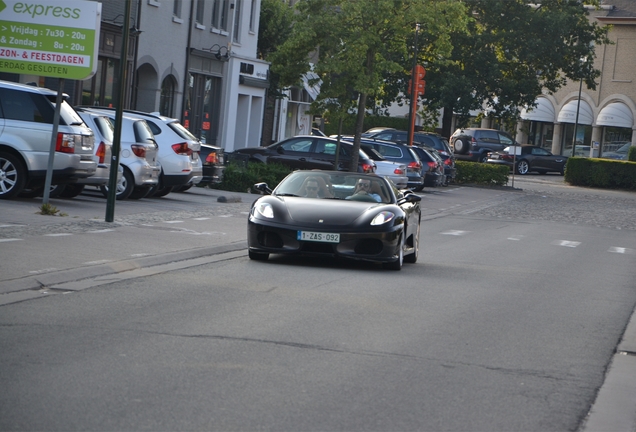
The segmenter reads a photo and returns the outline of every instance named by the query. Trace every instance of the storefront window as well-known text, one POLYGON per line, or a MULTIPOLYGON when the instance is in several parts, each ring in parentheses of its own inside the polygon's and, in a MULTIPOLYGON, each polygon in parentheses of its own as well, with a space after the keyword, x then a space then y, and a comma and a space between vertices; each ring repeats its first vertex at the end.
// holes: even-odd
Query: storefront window
POLYGON ((552 145, 554 125, 551 123, 540 122, 532 121, 530 124, 530 130, 528 136, 528 143, 544 148, 549 151, 551 151, 552 145))
MULTIPOLYGON (((589 157, 590 153, 592 130, 592 125, 577 125, 575 156, 584 157, 589 157)), ((574 124, 566 123, 564 126, 561 155, 568 156, 572 156, 572 152, 574 129, 574 124)))
POLYGON ((632 132, 632 128, 604 127, 603 129, 603 133, 602 152, 614 152, 626 144, 631 142, 632 132))
POLYGON ((198 137, 204 142, 215 145, 219 145, 217 141, 219 118, 219 110, 215 108, 220 107, 221 80, 220 78, 196 74, 189 74, 189 84, 186 95, 184 118, 184 126, 189 129, 191 133, 198 137))

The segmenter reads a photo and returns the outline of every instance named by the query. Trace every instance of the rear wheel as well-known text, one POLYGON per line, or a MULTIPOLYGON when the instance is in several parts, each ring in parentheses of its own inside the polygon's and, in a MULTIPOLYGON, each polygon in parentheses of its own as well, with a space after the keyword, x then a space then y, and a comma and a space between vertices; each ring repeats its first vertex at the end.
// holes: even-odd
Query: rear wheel
POLYGON ((521 175, 525 175, 529 172, 530 168, 530 167, 527 161, 526 160, 522 160, 518 162, 517 163, 517 173, 521 175))
POLYGON ((133 190, 131 194, 129 195, 129 199, 135 199, 135 200, 144 198, 148 196, 152 190, 152 186, 138 186, 133 189, 133 190))
POLYGON ((14 197, 22 191, 26 182, 26 171, 19 159, 12 154, 0 152, 0 199, 9 199, 14 197))
MULTIPOLYGON (((43 197, 44 193, 44 186, 38 186, 33 188, 26 188, 21 191, 19 195, 20 197, 29 198, 43 197)), ((67 185, 63 184, 59 185, 50 185, 49 196, 51 198, 55 198, 61 196, 65 189, 67 185)))
POLYGON ((258 253, 251 250, 248 250, 248 255, 251 260, 253 260, 264 261, 268 259, 269 255, 268 253, 258 253))
POLYGON ((488 158, 488 154, 486 153, 482 153, 479 157, 479 162, 484 163, 486 162, 488 158))
POLYGON ((70 185, 66 185, 65 189, 61 192, 60 197, 65 198, 73 198, 77 196, 83 192, 85 185, 68 184, 70 185))
MULTIPOLYGON (((121 179, 116 188, 116 200, 122 200, 127 199, 133 191, 134 187, 134 179, 133 175, 128 168, 124 167, 124 171, 121 179)), ((108 196, 108 186, 102 185, 100 189, 103 195, 107 198, 108 196)))

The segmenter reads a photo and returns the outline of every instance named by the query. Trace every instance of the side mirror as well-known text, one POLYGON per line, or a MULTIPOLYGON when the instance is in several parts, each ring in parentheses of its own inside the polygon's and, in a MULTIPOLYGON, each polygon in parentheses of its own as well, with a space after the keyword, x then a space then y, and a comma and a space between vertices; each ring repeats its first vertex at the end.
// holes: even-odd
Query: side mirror
POLYGON ((420 202, 422 198, 418 195, 412 192, 407 192, 403 198, 397 201, 399 205, 402 202, 406 202, 413 203, 420 202))
POLYGON ((263 183, 257 183, 253 185, 253 189, 257 190, 264 194, 271 194, 272 192, 272 190, 268 187, 267 183, 263 183))

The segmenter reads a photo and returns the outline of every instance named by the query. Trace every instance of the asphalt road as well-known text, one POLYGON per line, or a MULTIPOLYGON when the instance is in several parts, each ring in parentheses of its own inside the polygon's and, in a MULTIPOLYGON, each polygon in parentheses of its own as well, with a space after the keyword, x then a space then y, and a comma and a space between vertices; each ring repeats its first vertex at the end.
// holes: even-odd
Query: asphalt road
POLYGON ((84 279, 70 276, 28 292, 38 301, 7 302, 0 309, 0 430, 411 430, 545 431, 578 430, 602 385, 636 303, 633 286, 636 237, 628 222, 615 227, 628 196, 611 194, 607 200, 623 202, 595 220, 569 220, 570 213, 600 191, 565 192, 557 179, 532 177, 525 181, 523 191, 457 187, 425 192, 421 260, 396 274, 372 265, 277 257, 263 263, 248 261, 244 248, 246 196, 241 203, 216 203, 214 193, 197 190, 210 201, 178 196, 171 200, 197 201, 196 209, 182 210, 175 201, 151 202, 152 210, 140 211, 141 201, 122 208, 116 224, 103 228, 100 221, 69 213, 76 223, 45 220, 20 224, 1 207, 0 233, 6 241, 0 244, 0 300, 25 291, 14 291, 19 284, 110 267, 110 271, 84 279), (160 261, 164 255, 184 256, 196 249, 200 255, 145 268, 140 260, 160 261), (116 273, 116 268, 132 261, 140 264, 129 271, 116 273), (20 267, 7 276, 6 262, 20 267), (22 266, 22 261, 36 262, 42 267, 22 266), (550 203, 553 214, 550 221, 544 214, 550 203))

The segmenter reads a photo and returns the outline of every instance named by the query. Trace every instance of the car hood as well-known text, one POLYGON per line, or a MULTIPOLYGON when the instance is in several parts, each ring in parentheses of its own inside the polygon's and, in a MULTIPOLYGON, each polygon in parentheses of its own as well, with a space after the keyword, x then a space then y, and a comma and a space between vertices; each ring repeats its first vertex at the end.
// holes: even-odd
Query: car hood
POLYGON ((342 200, 322 199, 313 199, 294 197, 276 197, 285 205, 289 219, 297 223, 322 225, 327 226, 333 226, 352 225, 362 216, 371 211, 375 214, 378 207, 385 207, 386 204, 342 200))

